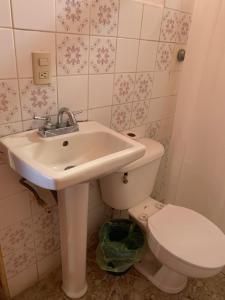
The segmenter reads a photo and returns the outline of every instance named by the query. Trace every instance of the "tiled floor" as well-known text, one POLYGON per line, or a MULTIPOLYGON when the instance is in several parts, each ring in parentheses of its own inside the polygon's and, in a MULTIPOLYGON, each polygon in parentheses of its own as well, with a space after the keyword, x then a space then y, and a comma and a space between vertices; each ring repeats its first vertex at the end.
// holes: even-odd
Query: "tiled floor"
MULTIPOLYGON (((189 280, 189 284, 183 292, 177 295, 169 295, 162 292, 156 288, 140 274, 132 268, 127 274, 120 277, 116 277, 102 271, 98 267, 95 262, 95 253, 93 249, 88 255, 87 277, 88 283, 88 291, 86 295, 80 299, 85 300, 162 300, 225 300, 225 274, 220 274, 214 278, 203 280, 189 280)), ((61 292, 61 271, 57 270, 41 281, 33 287, 16 297, 15 300, 62 300, 69 299, 61 292)))

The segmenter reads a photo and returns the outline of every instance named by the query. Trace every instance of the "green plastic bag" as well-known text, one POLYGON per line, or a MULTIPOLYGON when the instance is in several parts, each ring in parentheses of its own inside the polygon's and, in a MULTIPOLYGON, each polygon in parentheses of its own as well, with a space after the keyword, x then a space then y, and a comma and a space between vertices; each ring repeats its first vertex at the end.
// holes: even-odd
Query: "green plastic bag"
POLYGON ((100 268, 107 271, 117 273, 122 273, 129 269, 131 266, 140 260, 143 250, 145 241, 144 234, 141 229, 134 221, 127 219, 114 219, 105 223, 104 223, 100 230, 99 237, 99 244, 96 252, 97 262, 100 268))

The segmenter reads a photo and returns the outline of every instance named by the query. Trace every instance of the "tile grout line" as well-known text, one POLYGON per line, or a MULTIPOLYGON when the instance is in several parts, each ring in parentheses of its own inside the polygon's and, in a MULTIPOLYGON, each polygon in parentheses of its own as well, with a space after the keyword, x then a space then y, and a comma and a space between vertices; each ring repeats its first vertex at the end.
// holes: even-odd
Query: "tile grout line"
POLYGON ((89 122, 89 112, 90 96, 90 76, 91 78, 90 69, 90 64, 91 48, 91 26, 92 10, 92 1, 89 1, 89 28, 88 39, 89 43, 88 48, 88 70, 87 89, 87 119, 89 122))
MULTIPOLYGON (((137 78, 138 69, 138 65, 140 54, 141 38, 141 36, 143 25, 144 12, 145 6, 146 5, 142 4, 142 9, 141 24, 139 32, 138 47, 137 59, 135 69, 135 78, 134 91, 136 90, 137 78)), ((133 94, 131 105, 131 112, 130 116, 129 123, 127 130, 131 128, 132 127, 131 125, 133 124, 131 124, 133 116, 134 102, 134 96, 133 94)))
POLYGON ((117 58, 118 52, 117 54, 118 40, 119 27, 120 13, 120 1, 122 0, 118 0, 118 4, 117 21, 117 26, 116 41, 115 58, 114 70, 113 77, 113 87, 112 94, 111 111, 109 123, 110 128, 112 128, 113 110, 113 103, 114 93, 114 89, 116 74, 116 66, 117 58))
POLYGON ((59 86, 58 82, 59 84, 58 77, 59 77, 58 74, 58 51, 57 44, 58 40, 57 33, 57 28, 56 13, 57 9, 56 8, 57 6, 56 1, 58 0, 55 0, 55 4, 54 8, 55 8, 54 20, 54 24, 56 32, 55 33, 55 60, 56 76, 56 91, 57 103, 56 107, 57 105, 57 112, 59 109, 59 86))
POLYGON ((19 72, 17 56, 17 52, 16 41, 14 25, 14 18, 13 13, 12 0, 10 0, 11 19, 12 23, 12 30, 13 38, 15 61, 16 72, 17 78, 16 77, 17 83, 18 95, 20 107, 20 120, 17 121, 20 122, 22 130, 23 131, 24 131, 23 120, 22 100, 22 99, 20 91, 20 87, 19 72))

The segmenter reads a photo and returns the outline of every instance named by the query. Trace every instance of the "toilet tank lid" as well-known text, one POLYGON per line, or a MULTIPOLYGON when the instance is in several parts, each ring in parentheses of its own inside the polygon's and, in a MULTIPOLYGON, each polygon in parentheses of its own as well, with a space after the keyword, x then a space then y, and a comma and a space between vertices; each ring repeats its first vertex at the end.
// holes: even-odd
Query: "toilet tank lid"
POLYGON ((145 145, 146 149, 144 156, 137 160, 127 165, 118 171, 121 172, 125 173, 127 172, 143 166, 153 161, 162 157, 164 153, 164 149, 163 145, 158 142, 153 140, 149 138, 143 138, 136 140, 144 145, 145 145))

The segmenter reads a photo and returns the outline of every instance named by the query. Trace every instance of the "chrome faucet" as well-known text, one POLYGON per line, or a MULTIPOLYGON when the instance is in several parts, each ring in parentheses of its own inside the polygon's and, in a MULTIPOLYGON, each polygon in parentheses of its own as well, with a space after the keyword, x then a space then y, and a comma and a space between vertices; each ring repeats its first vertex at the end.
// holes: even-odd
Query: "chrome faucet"
POLYGON ((68 108, 64 107, 60 109, 57 116, 57 120, 56 124, 52 124, 50 116, 42 117, 33 116, 35 120, 45 120, 45 123, 38 130, 39 135, 43 137, 50 137, 64 134, 79 131, 79 126, 77 121, 75 115, 79 114, 83 111, 78 111, 74 113, 68 108), (68 117, 68 118, 67 122, 63 122, 63 117, 65 113, 68 117))
MULTIPOLYGON (((70 110, 68 109, 70 108, 63 107, 61 108, 60 109, 58 113, 57 122, 57 127, 60 128, 66 127, 65 124, 64 122, 63 124, 63 116, 65 113, 68 117, 68 119, 67 123, 70 127, 71 126, 77 127, 77 131, 79 130, 79 126, 75 117, 74 113, 70 110)), ((81 112, 76 112, 76 114, 80 113, 81 112)))

